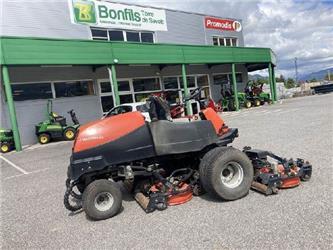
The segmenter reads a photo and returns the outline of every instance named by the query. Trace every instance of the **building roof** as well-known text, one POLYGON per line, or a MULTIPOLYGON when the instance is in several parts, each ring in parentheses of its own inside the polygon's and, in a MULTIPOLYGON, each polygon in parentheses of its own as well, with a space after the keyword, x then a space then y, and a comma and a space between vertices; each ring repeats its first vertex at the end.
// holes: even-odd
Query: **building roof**
POLYGON ((120 64, 223 64, 232 63, 260 65, 258 64, 265 64, 265 69, 268 63, 276 64, 275 56, 271 49, 267 48, 241 47, 225 47, 201 45, 155 44, 151 44, 123 42, 116 42, 89 40, 74 40, 14 37, 0 37, 1 54, 0 59, 0 64, 7 65, 97 65, 120 64))

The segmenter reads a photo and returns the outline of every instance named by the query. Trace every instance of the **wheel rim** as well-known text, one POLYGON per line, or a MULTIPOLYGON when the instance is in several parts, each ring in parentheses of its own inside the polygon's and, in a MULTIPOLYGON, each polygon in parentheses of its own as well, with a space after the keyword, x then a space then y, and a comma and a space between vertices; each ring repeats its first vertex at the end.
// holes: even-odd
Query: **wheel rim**
POLYGON ((251 103, 249 102, 247 102, 246 105, 247 108, 250 108, 251 107, 251 103))
POLYGON ((243 170, 240 164, 235 162, 230 162, 224 166, 221 172, 221 180, 224 185, 229 188, 234 188, 240 185, 243 180, 244 176, 243 170))
POLYGON ((109 210, 112 206, 114 202, 114 199, 110 192, 102 192, 97 195, 94 201, 95 208, 100 211, 105 211, 109 210))
POLYGON ((2 144, 1 149, 3 152, 7 152, 9 149, 7 145, 3 145, 2 144))
POLYGON ((72 139, 74 136, 74 132, 70 130, 68 132, 67 130, 65 134, 68 139, 72 139))
POLYGON ((40 139, 40 140, 42 143, 46 143, 48 140, 49 139, 45 136, 42 136, 40 139))

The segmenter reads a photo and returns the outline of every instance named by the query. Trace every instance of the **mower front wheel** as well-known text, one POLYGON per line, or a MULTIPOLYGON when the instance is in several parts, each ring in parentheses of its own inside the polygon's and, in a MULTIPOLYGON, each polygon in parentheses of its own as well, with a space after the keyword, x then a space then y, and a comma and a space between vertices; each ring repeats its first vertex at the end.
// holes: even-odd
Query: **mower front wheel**
POLYGON ((46 144, 50 142, 50 135, 45 133, 40 134, 38 136, 38 140, 40 144, 46 144))
POLYGON ((253 167, 246 154, 232 147, 224 148, 226 147, 219 147, 212 150, 213 151, 206 154, 203 158, 200 164, 200 177, 202 185, 207 192, 221 199, 230 201, 241 198, 248 194, 253 178, 253 167))
POLYGON ((252 105, 250 101, 246 100, 245 103, 245 107, 247 108, 251 108, 252 105))
POLYGON ((82 199, 83 208, 88 217, 94 220, 102 220, 110 218, 116 215, 120 211, 122 204, 122 194, 120 189, 115 183, 105 179, 101 179, 92 182, 85 188, 82 199))

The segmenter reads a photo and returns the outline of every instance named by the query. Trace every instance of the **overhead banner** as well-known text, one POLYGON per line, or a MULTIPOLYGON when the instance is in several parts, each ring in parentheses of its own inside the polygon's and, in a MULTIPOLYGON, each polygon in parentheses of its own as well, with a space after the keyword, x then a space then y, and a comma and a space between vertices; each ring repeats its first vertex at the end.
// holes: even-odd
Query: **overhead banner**
POLYGON ((239 32, 242 30, 242 26, 240 22, 235 20, 223 19, 216 18, 210 17, 205 17, 205 27, 208 29, 213 29, 229 31, 234 31, 239 32))
POLYGON ((136 30, 159 31, 167 31, 166 15, 164 10, 121 4, 102 1, 84 0, 68 0, 71 18, 71 22, 75 24, 82 24, 97 27, 136 30))

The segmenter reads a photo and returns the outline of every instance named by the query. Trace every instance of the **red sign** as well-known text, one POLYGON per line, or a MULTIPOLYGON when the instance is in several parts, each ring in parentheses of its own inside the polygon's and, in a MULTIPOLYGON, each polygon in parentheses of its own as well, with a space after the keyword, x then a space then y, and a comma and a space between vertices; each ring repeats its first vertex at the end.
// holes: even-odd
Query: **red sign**
POLYGON ((241 31, 242 27, 240 22, 238 21, 225 19, 221 19, 210 17, 205 17, 205 27, 208 29, 213 29, 231 31, 237 31, 237 32, 241 31))

